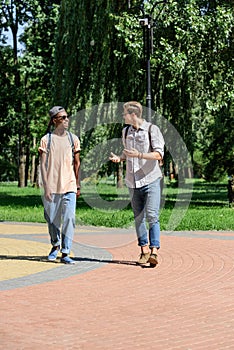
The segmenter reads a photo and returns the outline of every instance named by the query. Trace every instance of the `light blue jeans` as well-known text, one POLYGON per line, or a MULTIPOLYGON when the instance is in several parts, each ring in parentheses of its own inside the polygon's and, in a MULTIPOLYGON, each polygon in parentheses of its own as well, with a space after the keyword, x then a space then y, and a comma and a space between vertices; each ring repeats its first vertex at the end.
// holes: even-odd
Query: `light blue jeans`
POLYGON ((134 215, 136 231, 138 240, 138 245, 142 247, 142 246, 146 246, 149 244, 150 248, 157 247, 159 250, 160 246, 160 232, 159 215, 161 194, 160 179, 159 177, 157 180, 147 185, 140 188, 129 188, 131 203, 134 215), (149 240, 148 237, 148 233, 146 223, 147 220, 149 227, 149 240))
POLYGON ((52 202, 46 201, 44 198, 44 215, 46 220, 48 224, 48 229, 51 240, 51 243, 53 247, 61 246, 61 252, 69 255, 71 248, 74 234, 75 222, 76 197, 76 193, 72 192, 69 192, 64 194, 52 194, 52 202), (62 224, 62 228, 60 231, 61 222, 62 224))

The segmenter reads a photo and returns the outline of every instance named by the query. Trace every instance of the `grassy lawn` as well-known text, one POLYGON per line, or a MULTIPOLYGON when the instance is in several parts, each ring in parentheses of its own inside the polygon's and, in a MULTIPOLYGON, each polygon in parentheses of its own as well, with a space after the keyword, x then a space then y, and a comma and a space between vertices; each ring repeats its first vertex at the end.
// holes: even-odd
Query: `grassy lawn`
MULTIPOLYGON (((227 183, 210 183, 200 180, 190 180, 178 188, 172 183, 166 183, 163 192, 160 219, 162 230, 234 230, 234 209, 228 207, 227 190, 227 183)), ((128 192, 127 188, 117 189, 113 182, 102 180, 99 184, 95 185, 84 183, 82 186, 82 195, 79 199, 77 205, 77 224, 112 227, 129 227, 134 225, 132 212, 129 201, 128 192)), ((43 214, 43 209, 40 189, 31 187, 25 188, 18 188, 16 183, 0 183, 0 215, 2 221, 29 222, 45 222, 43 214)))

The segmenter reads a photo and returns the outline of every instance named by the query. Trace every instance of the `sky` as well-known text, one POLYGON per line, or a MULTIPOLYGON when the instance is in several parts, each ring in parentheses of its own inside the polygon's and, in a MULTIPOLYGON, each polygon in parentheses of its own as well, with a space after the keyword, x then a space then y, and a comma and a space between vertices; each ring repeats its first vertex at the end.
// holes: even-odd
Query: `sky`
MULTIPOLYGON (((3 31, 3 36, 4 34, 7 38, 7 42, 6 45, 10 45, 13 46, 13 40, 11 30, 7 30, 9 31, 3 31)), ((24 27, 22 26, 20 26, 18 32, 17 38, 19 38, 19 37, 22 33, 24 29, 24 27)), ((18 50, 22 50, 24 47, 18 40, 18 50)))

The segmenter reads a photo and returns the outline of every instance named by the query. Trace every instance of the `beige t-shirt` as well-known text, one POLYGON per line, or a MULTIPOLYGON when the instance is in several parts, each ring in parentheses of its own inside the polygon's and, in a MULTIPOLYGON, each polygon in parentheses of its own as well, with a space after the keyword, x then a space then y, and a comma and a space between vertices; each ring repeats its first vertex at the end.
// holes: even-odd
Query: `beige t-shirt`
MULTIPOLYGON (((70 142, 68 133, 62 137, 52 133, 51 136, 51 142, 49 152, 48 160, 47 177, 48 185, 52 193, 60 194, 70 192, 77 192, 77 188, 75 175, 73 165, 73 159, 72 146, 70 142)), ((47 153, 47 144, 49 139, 48 134, 42 137, 39 148, 39 152, 43 152, 47 153)), ((76 135, 72 134, 74 145, 74 152, 80 151, 80 141, 76 135)))

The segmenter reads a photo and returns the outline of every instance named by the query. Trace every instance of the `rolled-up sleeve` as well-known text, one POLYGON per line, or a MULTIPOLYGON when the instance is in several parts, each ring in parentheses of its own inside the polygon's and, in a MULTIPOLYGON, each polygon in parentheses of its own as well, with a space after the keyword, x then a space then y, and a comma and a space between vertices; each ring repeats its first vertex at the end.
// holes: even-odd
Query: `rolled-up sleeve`
POLYGON ((158 152, 161 154, 162 158, 164 157, 164 150, 165 142, 162 134, 160 130, 156 125, 152 125, 151 130, 151 146, 153 151, 158 152))
POLYGON ((40 143, 38 150, 40 154, 44 152, 45 154, 47 151, 47 140, 46 136, 45 136, 41 138, 40 143))

